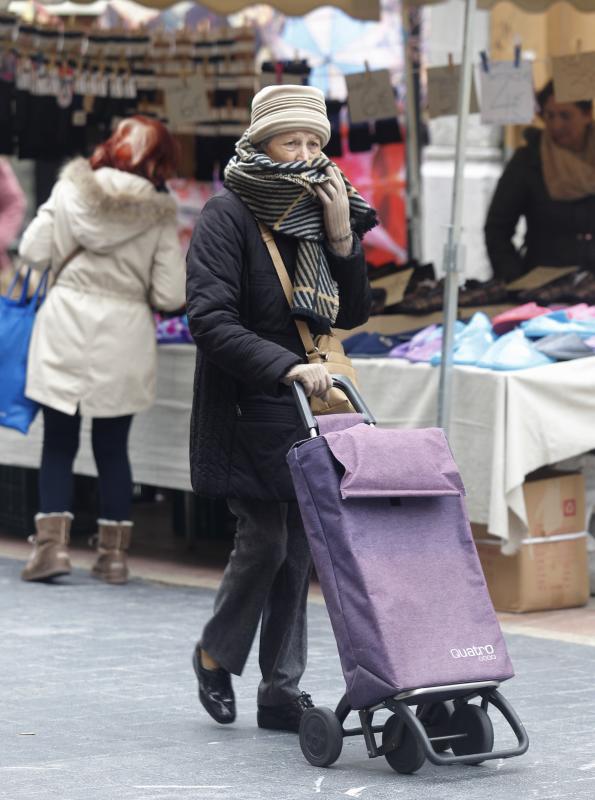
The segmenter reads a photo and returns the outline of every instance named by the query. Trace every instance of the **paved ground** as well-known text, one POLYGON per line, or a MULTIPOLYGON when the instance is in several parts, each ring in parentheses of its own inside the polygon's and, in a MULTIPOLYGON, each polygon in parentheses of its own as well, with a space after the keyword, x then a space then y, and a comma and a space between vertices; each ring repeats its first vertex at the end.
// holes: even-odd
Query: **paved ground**
MULTIPOLYGON (((104 587, 79 570, 56 586, 24 584, 18 580, 19 562, 0 557, 0 677, 0 798, 8 800, 196 800, 291 800, 305 797, 426 800, 463 800, 468 798, 562 800, 593 800, 595 790, 595 647, 524 635, 507 635, 518 676, 503 688, 525 723, 532 741, 529 753, 522 758, 475 767, 436 768, 428 764, 415 776, 398 776, 383 759, 368 760, 361 739, 347 739, 340 761, 330 769, 315 769, 304 761, 295 735, 260 731, 255 726, 255 693, 259 672, 253 655, 243 678, 235 682, 240 712, 235 726, 218 727, 199 708, 189 658, 198 631, 210 610, 213 594, 211 589, 163 585, 135 580, 125 587, 104 587)), ((334 705, 343 689, 335 646, 325 609, 319 602, 310 604, 310 662, 304 685, 320 704, 334 705)))

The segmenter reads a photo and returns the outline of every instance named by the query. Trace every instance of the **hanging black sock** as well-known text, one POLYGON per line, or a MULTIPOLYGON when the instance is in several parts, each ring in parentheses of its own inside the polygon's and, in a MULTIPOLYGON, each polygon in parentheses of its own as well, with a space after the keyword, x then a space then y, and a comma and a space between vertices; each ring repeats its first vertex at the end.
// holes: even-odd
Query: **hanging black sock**
POLYGON ((216 159, 216 138, 213 136, 207 136, 201 135, 195 137, 195 172, 194 177, 199 181, 213 182, 214 174, 216 159))
POLYGON ((350 123, 348 140, 349 144, 349 148, 351 152, 365 152, 371 149, 373 142, 370 132, 370 127, 367 121, 363 123, 351 124, 350 123))
POLYGON ((339 101, 333 100, 326 100, 327 115, 331 126, 331 137, 324 149, 325 154, 330 158, 339 157, 343 156, 343 150, 340 129, 340 115, 343 104, 339 101))
POLYGON ((379 120, 377 120, 375 124, 375 132, 374 139, 377 144, 401 143, 403 140, 402 134, 399 123, 396 117, 379 120))

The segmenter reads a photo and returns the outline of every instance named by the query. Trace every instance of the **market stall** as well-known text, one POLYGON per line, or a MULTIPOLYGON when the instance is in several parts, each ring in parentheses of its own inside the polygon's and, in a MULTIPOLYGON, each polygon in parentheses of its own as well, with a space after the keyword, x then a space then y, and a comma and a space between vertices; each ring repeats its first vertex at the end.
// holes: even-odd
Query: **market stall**
MULTIPOLYGON (((595 449, 595 393, 595 357, 516 372, 495 372, 472 367, 454 367, 454 388, 465 401, 459 404, 453 414, 450 442, 465 484, 470 517, 474 522, 487 524, 489 531, 514 544, 526 531, 527 519, 522 489, 525 477, 536 469, 595 449)), ((189 430, 195 350, 191 344, 160 347, 156 405, 135 417, 130 438, 130 454, 135 482, 190 491, 188 455, 189 430)), ((439 371, 428 364, 412 364, 402 359, 360 359, 355 362, 361 390, 380 425, 391 427, 427 427, 435 424, 439 371)), ((37 419, 26 438, 16 432, 0 427, 0 463, 24 467, 38 467, 41 448, 41 423, 37 419)), ((96 474, 87 432, 83 431, 81 449, 75 463, 75 472, 88 475, 96 474)))
MULTIPOLYGON (((231 25, 222 15, 217 23, 187 11, 176 29, 158 25, 160 15, 141 28, 132 19, 126 26, 111 27, 105 15, 95 27, 79 18, 67 19, 49 16, 38 21, 21 21, 13 14, 0 13, 0 154, 31 160, 49 174, 37 189, 36 206, 46 200, 61 163, 75 155, 89 155, 97 144, 107 137, 121 118, 137 113, 161 118, 178 139, 181 151, 180 180, 171 187, 185 214, 193 201, 194 220, 207 198, 220 188, 225 165, 234 153, 235 144, 248 123, 252 96, 259 87, 278 82, 305 82, 321 58, 323 71, 330 70, 329 53, 338 44, 336 73, 341 67, 340 79, 335 82, 340 91, 327 92, 327 111, 331 124, 331 140, 326 150, 379 212, 380 224, 366 240, 367 259, 375 266, 407 261, 405 147, 394 101, 388 119, 370 124, 351 124, 346 109, 344 72, 363 71, 367 48, 374 47, 379 63, 398 47, 387 48, 401 32, 397 15, 389 15, 387 23, 378 24, 379 3, 343 3, 320 9, 303 19, 302 35, 296 20, 287 20, 271 11, 244 18, 245 26, 231 25), (308 50, 310 23, 318 32, 319 54, 308 50), (365 45, 355 52, 353 45, 363 36, 365 45), (343 11, 353 11, 355 18, 348 17, 343 11)), ((296 14, 301 4, 278 4, 283 11, 296 14)), ((388 64, 395 73, 395 58, 388 64)), ((187 244, 187 229, 181 238, 187 244)))
MULTIPOLYGON (((477 8, 492 8, 500 0, 464 0, 465 4, 463 47, 461 63, 457 118, 456 150, 450 221, 444 253, 444 270, 446 277, 444 287, 444 331, 437 420, 439 425, 448 431, 453 408, 457 399, 453 390, 452 363, 454 327, 457 311, 457 302, 461 273, 463 186, 464 167, 466 155, 468 119, 469 115, 474 57, 474 25, 477 8)), ((529 12, 542 12, 556 4, 559 0, 513 0, 514 4, 529 12)), ((593 12, 595 8, 590 0, 568 0, 577 10, 593 12)), ((442 3, 446 0, 405 0, 409 6, 422 6, 442 3)))
MULTIPOLYGON (((448 416, 452 421, 449 436, 468 490, 470 513, 474 521, 487 524, 489 531, 513 543, 525 531, 526 516, 521 488, 526 475, 540 466, 573 456, 595 447, 589 425, 594 410, 591 398, 595 358, 518 372, 494 372, 468 367, 453 367, 454 332, 447 323, 444 339, 441 368, 394 359, 359 360, 357 367, 363 392, 382 425, 407 427, 435 425, 437 410, 443 401, 439 389, 450 369, 456 401, 448 416), (557 414, 569 416, 563 439, 555 436, 557 414), (571 409, 569 403, 572 387, 576 388, 571 409)), ((204 175, 204 186, 214 186, 234 142, 247 123, 248 106, 254 81, 253 37, 247 30, 237 29, 215 34, 203 32, 190 36, 182 32, 169 38, 130 33, 121 38, 108 31, 89 37, 89 66, 79 78, 88 82, 82 87, 61 85, 67 101, 78 94, 105 101, 103 80, 108 81, 109 101, 142 111, 176 110, 158 93, 173 82, 180 91, 187 90, 188 64, 199 65, 208 91, 202 98, 206 119, 178 120, 178 132, 191 138, 186 156, 191 162, 196 152, 194 138, 201 138, 201 153, 209 151, 205 140, 217 143, 204 175), (128 97, 130 71, 120 63, 125 50, 133 66, 138 65, 134 81, 135 96, 128 97), (110 76, 105 76, 101 61, 111 60, 110 76)), ((192 344, 161 348, 156 406, 134 420, 130 448, 135 480, 145 484, 189 490, 188 447, 194 352, 192 344)), ((27 438, 0 428, 0 463, 33 468, 39 465, 40 425, 38 420, 27 438)), ((454 232, 461 228, 458 202, 464 146, 464 118, 462 114, 458 171, 453 195, 454 232)), ((378 3, 334 3, 357 16, 378 14, 378 3)), ((95 474, 85 435, 75 469, 82 474, 95 474)), ((36 128, 24 125, 22 147, 50 146, 49 138, 32 142, 27 138, 36 128)), ((224 13, 243 4, 212 1, 208 6, 224 13)), ((182 208, 190 190, 183 182, 173 188, 182 208)), ((284 10, 296 14, 315 3, 288 2, 284 10)), ((22 69, 20 91, 38 98, 22 69)), ((107 103, 95 102, 93 110, 79 109, 81 113, 98 116, 107 103)), ((48 35, 46 43, 49 67, 57 38, 48 35)), ((60 48, 77 47, 76 35, 62 42, 60 48)), ((27 30, 21 30, 19 48, 27 50, 27 30)), ((185 237, 192 226, 192 217, 187 215, 185 237)), ((457 302, 447 307, 447 316, 454 314, 457 302)), ((199 197, 198 206, 208 197, 208 189, 199 197)), ((64 137, 56 138, 57 145, 64 145, 64 137)), ((75 117, 67 105, 71 124, 75 117)), ((113 108, 105 114, 111 120, 113 108)))

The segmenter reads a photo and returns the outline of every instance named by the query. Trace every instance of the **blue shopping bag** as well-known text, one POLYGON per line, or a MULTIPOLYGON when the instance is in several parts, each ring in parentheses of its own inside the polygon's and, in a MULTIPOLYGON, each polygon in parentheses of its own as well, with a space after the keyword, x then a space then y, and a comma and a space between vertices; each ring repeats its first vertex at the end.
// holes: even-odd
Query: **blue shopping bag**
POLYGON ((37 413, 39 404, 25 397, 25 390, 28 350, 36 312, 46 295, 49 270, 45 271, 33 296, 29 300, 27 296, 31 274, 30 268, 23 282, 20 298, 10 299, 18 277, 18 273, 5 296, 0 297, 0 425, 15 429, 26 434, 37 413))

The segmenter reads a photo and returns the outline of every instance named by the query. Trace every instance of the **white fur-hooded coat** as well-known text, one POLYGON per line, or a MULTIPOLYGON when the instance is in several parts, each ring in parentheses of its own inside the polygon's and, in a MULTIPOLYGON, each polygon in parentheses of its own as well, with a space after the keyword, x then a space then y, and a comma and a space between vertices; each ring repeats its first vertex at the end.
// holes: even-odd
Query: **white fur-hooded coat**
POLYGON ((93 417, 111 417, 132 414, 150 406, 154 399, 156 368, 156 341, 151 307, 162 310, 175 310, 185 304, 185 262, 176 233, 174 201, 165 193, 159 193, 147 179, 108 167, 93 171, 87 160, 79 158, 66 165, 47 202, 40 209, 21 240, 20 253, 25 262, 42 269, 49 265, 54 272, 79 245, 83 250, 65 266, 37 315, 29 351, 26 396, 69 415, 76 412, 93 417))

